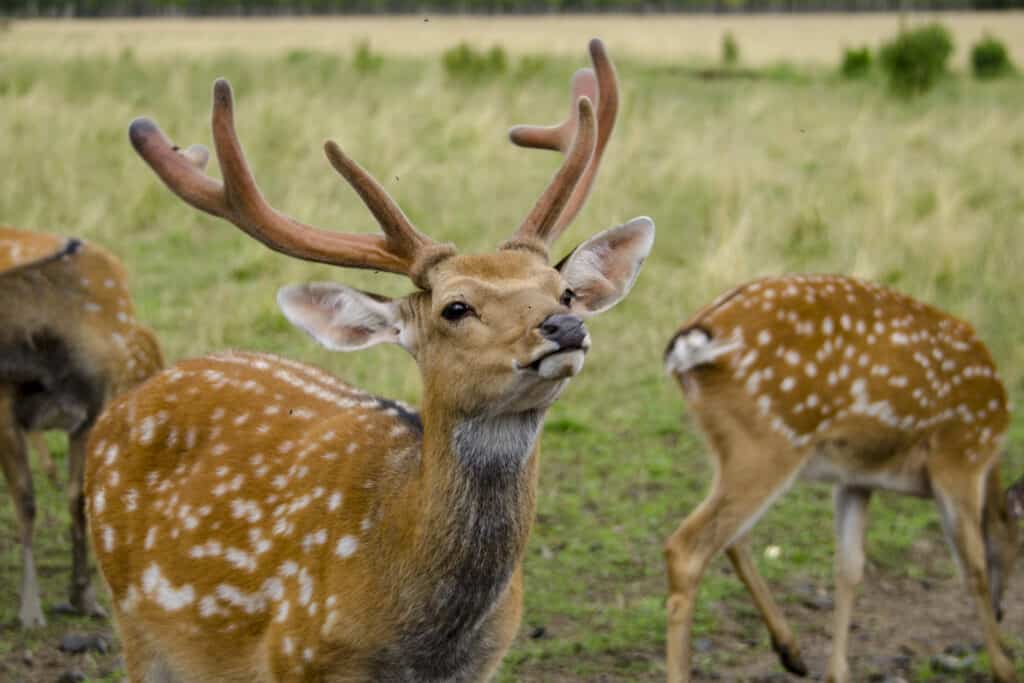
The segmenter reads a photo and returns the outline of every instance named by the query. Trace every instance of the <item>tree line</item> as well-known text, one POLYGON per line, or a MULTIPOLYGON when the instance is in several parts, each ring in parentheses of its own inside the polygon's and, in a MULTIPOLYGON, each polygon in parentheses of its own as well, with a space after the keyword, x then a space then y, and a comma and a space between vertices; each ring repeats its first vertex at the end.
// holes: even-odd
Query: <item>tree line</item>
POLYGON ((0 0, 0 15, 11 17, 250 16, 395 13, 539 13, 562 12, 698 12, 733 13, 746 12, 885 11, 1000 9, 1023 8, 1024 0, 201 0, 0 0))

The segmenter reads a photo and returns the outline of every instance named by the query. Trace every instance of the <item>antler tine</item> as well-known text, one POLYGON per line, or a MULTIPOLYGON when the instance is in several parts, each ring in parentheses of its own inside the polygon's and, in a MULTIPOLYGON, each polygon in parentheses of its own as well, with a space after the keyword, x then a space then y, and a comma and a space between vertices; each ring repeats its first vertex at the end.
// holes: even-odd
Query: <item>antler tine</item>
MULTIPOLYGON (((618 84, 615 69, 601 40, 596 38, 588 44, 594 69, 581 69, 574 74, 571 83, 573 103, 582 95, 591 97, 596 104, 597 112, 597 143, 589 164, 552 231, 552 242, 568 227, 582 208, 592 187, 605 149, 613 131, 618 110, 619 100, 618 84)), ((564 122, 556 126, 546 127, 522 125, 512 128, 509 133, 511 141, 518 146, 562 151, 566 152, 575 134, 578 121, 573 110, 564 122)))
POLYGON ((344 153, 338 144, 332 140, 325 142, 325 152, 329 161, 336 171, 342 175, 359 196, 377 220, 387 237, 389 245, 398 253, 409 254, 412 258, 434 242, 415 228, 398 205, 374 177, 344 153))
POLYGON ((509 130, 510 141, 517 146, 566 152, 572 143, 577 127, 577 102, 580 97, 586 97, 600 106, 598 99, 599 91, 597 79, 592 68, 582 68, 576 71, 571 80, 571 97, 569 113, 565 121, 560 124, 549 126, 517 125, 509 130))
POLYGON ((228 82, 219 78, 214 85, 212 124, 215 148, 224 180, 220 182, 201 172, 205 162, 204 154, 194 146, 182 153, 163 134, 154 122, 144 118, 137 119, 130 125, 130 138, 135 149, 172 191, 195 208, 227 220, 273 250, 302 259, 346 267, 374 269, 411 276, 420 249, 429 243, 429 239, 413 230, 417 238, 389 239, 396 225, 381 223, 389 236, 327 232, 302 223, 274 209, 264 199, 247 164, 234 128, 232 92, 228 82))
POLYGON ((577 103, 577 116, 578 124, 572 145, 568 151, 561 167, 518 230, 512 242, 529 242, 533 239, 540 239, 545 246, 550 244, 558 234, 555 230, 556 224, 587 166, 594 152, 595 130, 595 116, 591 101, 585 97, 580 97, 577 103))

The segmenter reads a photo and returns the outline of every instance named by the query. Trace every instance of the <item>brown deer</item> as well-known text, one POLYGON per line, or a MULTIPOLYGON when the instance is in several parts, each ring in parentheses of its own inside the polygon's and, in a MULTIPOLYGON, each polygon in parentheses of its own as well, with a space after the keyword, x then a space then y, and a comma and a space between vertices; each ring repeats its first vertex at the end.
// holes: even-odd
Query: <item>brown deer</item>
MULTIPOLYGON (((534 515, 540 432, 545 412, 582 367, 590 341, 582 319, 608 309, 628 293, 653 242, 652 221, 642 217, 588 238, 555 268, 547 264, 549 244, 559 235, 568 203, 582 196, 597 137, 594 108, 587 97, 575 101, 571 147, 559 171, 513 237, 494 253, 465 256, 417 231, 384 189, 333 142, 326 142, 327 157, 377 219, 385 235, 331 233, 306 226, 269 207, 257 188, 235 134, 231 89, 223 79, 214 84, 212 129, 224 185, 183 162, 153 122, 138 118, 129 131, 136 150, 172 190, 196 208, 226 219, 273 249, 301 259, 407 275, 419 291, 394 300, 325 282, 280 289, 278 301, 288 319, 331 350, 355 350, 386 342, 399 345, 415 358, 424 381, 421 414, 395 401, 373 397, 314 367, 261 353, 227 352, 179 363, 116 402, 98 423, 90 443, 87 489, 91 533, 109 586, 130 680, 287 681, 484 681, 491 677, 518 628, 522 599, 522 558, 534 515)), ((602 109, 615 101, 616 83, 600 43, 592 47, 602 109)))
MULTIPOLYGON (((160 350, 153 333, 135 319, 123 269, 114 256, 97 246, 50 235, 0 227, 0 458, 19 522, 22 551, 22 573, 19 616, 23 628, 45 625, 34 560, 32 538, 35 514, 34 493, 25 434, 54 428, 69 433, 68 474, 68 502, 71 520, 72 556, 71 607, 86 614, 103 614, 90 587, 82 488, 86 437, 107 400, 145 379, 162 366, 160 350)), ((48 450, 44 450, 43 464, 52 467, 48 450)), ((37 450, 42 440, 34 434, 37 450)))
POLYGON ((794 275, 754 281, 727 292, 687 321, 668 345, 665 364, 679 383, 714 457, 715 475, 709 494, 665 544, 669 585, 667 649, 668 681, 690 681, 690 629, 698 583, 710 560, 723 550, 760 611, 784 668, 802 675, 807 673, 793 635, 751 559, 744 537, 760 516, 798 478, 835 485, 836 591, 833 642, 827 681, 848 682, 847 638, 856 587, 862 578, 867 504, 874 489, 933 498, 980 618, 988 654, 998 682, 1016 681, 1012 661, 1001 643, 997 627, 1001 598, 1015 561, 1018 518, 1024 498, 1024 478, 1005 493, 1001 490, 998 463, 1008 424, 1007 396, 988 351, 968 324, 906 296, 868 282, 842 276, 794 275))

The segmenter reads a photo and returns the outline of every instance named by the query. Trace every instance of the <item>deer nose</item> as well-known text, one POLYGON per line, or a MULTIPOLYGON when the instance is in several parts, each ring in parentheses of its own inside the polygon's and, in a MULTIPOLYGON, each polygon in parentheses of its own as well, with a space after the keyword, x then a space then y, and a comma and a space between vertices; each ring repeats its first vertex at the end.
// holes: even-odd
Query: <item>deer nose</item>
POLYGON ((553 314, 546 318, 539 326, 540 333, 547 340, 552 341, 559 345, 560 349, 573 348, 582 348, 583 343, 588 334, 582 319, 574 315, 568 314, 553 314))

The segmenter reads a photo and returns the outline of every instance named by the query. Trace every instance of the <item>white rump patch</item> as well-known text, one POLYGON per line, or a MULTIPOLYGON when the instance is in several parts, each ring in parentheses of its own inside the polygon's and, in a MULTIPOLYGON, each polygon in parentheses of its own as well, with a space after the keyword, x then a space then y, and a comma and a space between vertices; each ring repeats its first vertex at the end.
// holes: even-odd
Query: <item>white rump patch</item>
POLYGON ((678 336, 665 360, 666 370, 669 374, 681 374, 697 366, 711 363, 720 356, 733 352, 742 346, 742 342, 735 338, 725 341, 714 340, 704 331, 700 329, 694 329, 686 334, 678 336))

